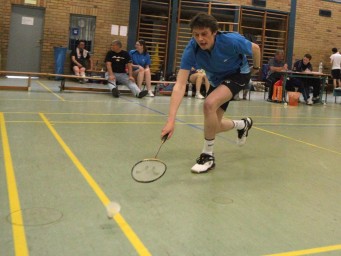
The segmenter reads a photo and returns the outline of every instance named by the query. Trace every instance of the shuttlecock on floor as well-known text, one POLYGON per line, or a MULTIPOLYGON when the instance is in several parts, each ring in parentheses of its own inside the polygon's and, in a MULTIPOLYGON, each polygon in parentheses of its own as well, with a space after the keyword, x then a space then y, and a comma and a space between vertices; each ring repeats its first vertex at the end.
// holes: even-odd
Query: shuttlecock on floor
POLYGON ((120 204, 119 204, 116 202, 110 202, 106 207, 108 219, 109 217, 110 219, 114 217, 117 213, 119 213, 121 208, 120 204))

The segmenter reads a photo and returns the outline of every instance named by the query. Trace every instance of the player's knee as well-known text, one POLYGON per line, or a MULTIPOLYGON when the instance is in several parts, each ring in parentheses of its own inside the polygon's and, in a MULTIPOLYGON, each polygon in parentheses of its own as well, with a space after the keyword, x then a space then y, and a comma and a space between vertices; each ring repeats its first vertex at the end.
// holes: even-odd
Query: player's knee
POLYGON ((211 99, 210 98, 206 98, 205 102, 204 103, 203 110, 204 108, 204 113, 206 114, 211 113, 216 111, 216 106, 215 102, 211 99))

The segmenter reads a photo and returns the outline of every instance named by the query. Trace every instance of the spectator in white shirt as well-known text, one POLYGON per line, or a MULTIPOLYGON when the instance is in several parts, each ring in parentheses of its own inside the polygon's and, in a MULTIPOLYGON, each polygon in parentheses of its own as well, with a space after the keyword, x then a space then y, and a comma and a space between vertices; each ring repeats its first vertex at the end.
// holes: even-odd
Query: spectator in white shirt
POLYGON ((330 56, 332 67, 331 73, 333 78, 333 83, 334 89, 341 89, 340 79, 341 77, 341 55, 338 51, 337 48, 333 48, 332 50, 333 54, 330 56))

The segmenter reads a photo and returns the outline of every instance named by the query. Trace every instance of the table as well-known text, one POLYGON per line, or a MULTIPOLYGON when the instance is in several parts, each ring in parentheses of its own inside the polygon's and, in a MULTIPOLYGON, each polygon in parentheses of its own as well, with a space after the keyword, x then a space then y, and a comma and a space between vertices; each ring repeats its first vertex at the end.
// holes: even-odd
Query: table
POLYGON ((283 92, 282 96, 283 102, 287 102, 286 99, 286 88, 285 90, 287 78, 318 78, 321 80, 322 84, 320 91, 320 103, 323 103, 327 100, 323 101, 322 99, 323 94, 326 83, 326 81, 328 81, 329 74, 326 74, 318 72, 298 72, 287 70, 289 71, 283 71, 279 72, 283 75, 283 92))

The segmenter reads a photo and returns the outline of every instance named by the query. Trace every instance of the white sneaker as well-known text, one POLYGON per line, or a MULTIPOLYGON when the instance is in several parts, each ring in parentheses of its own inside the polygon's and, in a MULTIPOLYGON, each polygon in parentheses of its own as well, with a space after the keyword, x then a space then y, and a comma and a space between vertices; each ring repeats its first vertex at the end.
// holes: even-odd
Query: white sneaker
POLYGON ((204 153, 202 153, 196 161, 197 163, 191 168, 191 172, 196 173, 203 173, 207 172, 215 167, 214 156, 209 155, 204 153))
POLYGON ((308 99, 306 104, 309 105, 313 105, 313 102, 311 98, 308 99))
POLYGON ((198 99, 205 99, 205 97, 200 93, 196 93, 195 98, 198 99))
POLYGON ((152 91, 148 91, 148 96, 150 97, 154 97, 154 95, 152 91))
POLYGON ((246 139, 248 135, 248 131, 251 129, 253 122, 251 118, 249 117, 241 119, 244 120, 245 126, 243 129, 237 130, 238 134, 237 143, 237 145, 242 146, 246 143, 246 139))

